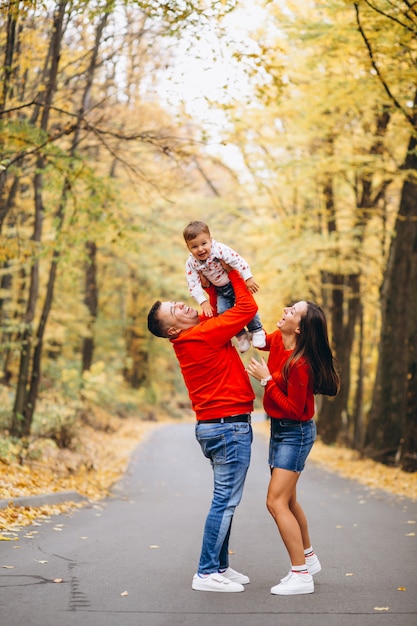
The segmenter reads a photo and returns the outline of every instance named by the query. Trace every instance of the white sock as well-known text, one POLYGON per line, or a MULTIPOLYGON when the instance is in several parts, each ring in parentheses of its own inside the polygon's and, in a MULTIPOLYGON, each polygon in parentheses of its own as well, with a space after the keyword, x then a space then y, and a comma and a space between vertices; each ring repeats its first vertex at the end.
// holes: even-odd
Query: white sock
POLYGON ((311 545, 310 547, 304 550, 305 557, 311 557, 315 554, 313 549, 311 545))
POLYGON ((308 569, 307 569, 306 565, 293 566, 292 564, 291 570, 296 573, 299 574, 303 574, 308 573, 308 569))

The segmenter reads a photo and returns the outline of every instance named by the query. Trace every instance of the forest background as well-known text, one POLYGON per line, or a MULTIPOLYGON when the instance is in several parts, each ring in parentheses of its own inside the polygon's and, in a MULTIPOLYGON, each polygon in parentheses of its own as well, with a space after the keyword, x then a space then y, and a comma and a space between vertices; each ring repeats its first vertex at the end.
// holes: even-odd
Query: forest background
MULTIPOLYGON (((104 409, 120 419, 133 415, 143 419, 180 418, 189 413, 189 400, 170 344, 152 337, 146 330, 146 314, 156 298, 190 301, 184 271, 187 252, 181 233, 193 218, 209 222, 213 237, 238 250, 250 264, 261 290, 256 295, 265 329, 272 332, 284 306, 297 299, 315 300, 326 310, 332 344, 341 368, 341 393, 335 398, 318 398, 318 429, 323 444, 349 446, 367 457, 412 473, 417 469, 417 7, 401 1, 239 2, 232 0, 156 0, 46 1, 4 0, 0 5, 0 338, 0 460, 22 464, 41 458, 46 444, 69 450, 79 444, 78 431, 104 409)), ((262 392, 254 383, 260 409, 262 392)))

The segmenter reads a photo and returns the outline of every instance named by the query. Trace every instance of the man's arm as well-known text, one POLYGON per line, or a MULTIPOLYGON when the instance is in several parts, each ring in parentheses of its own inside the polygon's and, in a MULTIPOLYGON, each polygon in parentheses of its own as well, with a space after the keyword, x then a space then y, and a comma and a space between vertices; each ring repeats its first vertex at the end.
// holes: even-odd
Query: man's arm
POLYGON ((203 322, 202 330, 206 335, 208 340, 211 344, 222 345, 228 341, 246 326, 249 321, 253 318, 257 311, 258 307, 252 295, 246 288, 245 282, 237 270, 230 269, 230 265, 225 267, 235 292, 235 305, 220 315, 203 322))

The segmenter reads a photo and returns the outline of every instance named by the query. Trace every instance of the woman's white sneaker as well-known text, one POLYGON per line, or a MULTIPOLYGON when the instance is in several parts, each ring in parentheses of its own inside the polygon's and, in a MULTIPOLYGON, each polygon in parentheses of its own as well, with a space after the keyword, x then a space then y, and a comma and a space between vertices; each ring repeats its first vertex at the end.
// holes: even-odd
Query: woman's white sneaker
POLYGON ((306 557, 306 563, 308 570, 311 575, 314 575, 320 572, 322 568, 319 560, 316 554, 314 554, 314 555, 310 557, 306 557))
POLYGON ((271 588, 271 594, 280 595, 289 595, 308 594, 314 592, 314 584, 313 577, 308 573, 298 573, 292 572, 279 583, 279 584, 271 588))
POLYGON ((199 591, 224 592, 240 592, 244 591, 243 585, 230 580, 218 573, 212 573, 207 576, 201 577, 197 574, 194 575, 192 582, 192 589, 199 591))

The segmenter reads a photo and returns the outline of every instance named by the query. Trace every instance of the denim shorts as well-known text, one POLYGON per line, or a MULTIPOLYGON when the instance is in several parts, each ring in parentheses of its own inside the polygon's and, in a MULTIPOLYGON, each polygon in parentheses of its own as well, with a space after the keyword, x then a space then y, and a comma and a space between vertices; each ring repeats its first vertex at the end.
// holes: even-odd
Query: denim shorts
POLYGON ((295 472, 301 472, 304 468, 305 462, 316 439, 316 425, 313 419, 301 422, 289 419, 282 419, 270 418, 271 429, 269 449, 269 464, 271 468, 279 468, 289 470, 295 472))

